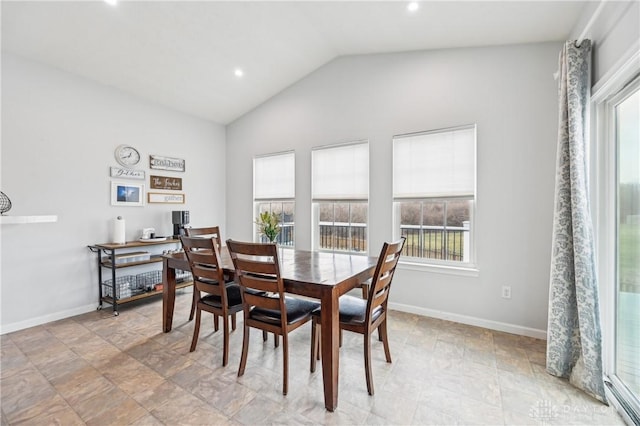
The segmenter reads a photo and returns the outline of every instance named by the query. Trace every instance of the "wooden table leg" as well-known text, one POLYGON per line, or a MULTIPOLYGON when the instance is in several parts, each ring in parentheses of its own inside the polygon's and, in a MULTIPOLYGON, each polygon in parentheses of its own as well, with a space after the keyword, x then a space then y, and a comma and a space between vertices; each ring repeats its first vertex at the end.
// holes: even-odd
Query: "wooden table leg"
POLYGON ((175 303, 176 287, 175 269, 169 267, 167 258, 163 258, 163 331, 167 332, 171 331, 175 303))
POLYGON ((321 334, 322 366, 324 390, 325 406, 327 410, 332 412, 337 408, 338 400, 339 354, 339 307, 337 291, 333 290, 326 293, 321 300, 321 334))

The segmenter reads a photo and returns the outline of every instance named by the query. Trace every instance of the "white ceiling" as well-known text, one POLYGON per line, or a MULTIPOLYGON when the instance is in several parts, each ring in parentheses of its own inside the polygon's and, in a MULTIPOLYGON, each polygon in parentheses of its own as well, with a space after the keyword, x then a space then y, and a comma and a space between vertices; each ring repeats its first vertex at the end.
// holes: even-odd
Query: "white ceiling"
POLYGON ((342 55, 566 40, 585 6, 583 1, 439 1, 421 2, 419 11, 411 15, 406 9, 407 1, 370 2, 366 1, 283 2, 159 1, 121 1, 114 7, 100 1, 65 2, 2 1, 2 49, 70 72, 189 114, 224 124, 229 123, 324 64, 342 55), (241 67, 246 74, 240 79, 233 76, 236 67, 241 67))

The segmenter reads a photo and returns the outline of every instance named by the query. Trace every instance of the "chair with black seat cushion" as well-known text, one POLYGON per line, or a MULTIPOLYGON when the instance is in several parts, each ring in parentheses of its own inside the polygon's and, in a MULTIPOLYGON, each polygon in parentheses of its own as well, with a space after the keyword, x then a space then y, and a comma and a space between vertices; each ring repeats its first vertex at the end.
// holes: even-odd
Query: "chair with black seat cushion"
POLYGON ((240 286, 243 300, 244 328, 242 354, 238 373, 241 377, 244 373, 247 361, 250 332, 250 327, 273 333, 277 336, 282 336, 283 345, 283 395, 288 393, 288 334, 303 325, 311 319, 311 312, 319 308, 320 303, 295 297, 285 296, 284 285, 281 275, 277 248, 276 244, 247 243, 227 240, 227 246, 235 267, 237 281, 240 286), (256 292, 266 292, 261 294, 256 292))
MULTIPOLYGON (((218 226, 211 226, 213 227, 193 228, 185 228, 185 232, 187 237, 214 238, 216 241, 219 250, 221 246, 221 238, 219 228, 218 226)), ((197 301, 199 297, 198 291, 194 285, 192 302, 190 312, 189 321, 191 321, 194 317, 197 301)), ((218 322, 217 315, 214 315, 214 323, 215 331, 218 331, 218 322)), ((232 319, 232 329, 235 330, 236 326, 235 315, 232 319)))
MULTIPOLYGON (((400 255, 405 242, 405 237, 398 241, 384 244, 379 257, 375 271, 370 283, 369 292, 366 299, 347 295, 341 296, 339 300, 339 312, 340 330, 347 330, 364 335, 364 357, 367 388, 369 394, 374 396, 374 388, 371 369, 371 335, 377 328, 384 347, 386 361, 391 364, 391 357, 389 347, 387 331, 387 304, 391 284, 400 255)), ((320 340, 320 309, 313 312, 311 347, 311 355, 310 369, 313 373, 316 368, 316 360, 319 356, 320 340)))
POLYGON ((193 276, 194 286, 194 291, 198 296, 196 303, 196 318, 193 337, 190 351, 194 352, 197 344, 201 319, 201 311, 206 311, 223 318, 224 345, 222 366, 227 366, 229 353, 229 317, 234 318, 236 313, 242 310, 242 299, 239 285, 225 279, 224 272, 221 266, 219 247, 215 238, 186 237, 182 236, 181 241, 193 276))

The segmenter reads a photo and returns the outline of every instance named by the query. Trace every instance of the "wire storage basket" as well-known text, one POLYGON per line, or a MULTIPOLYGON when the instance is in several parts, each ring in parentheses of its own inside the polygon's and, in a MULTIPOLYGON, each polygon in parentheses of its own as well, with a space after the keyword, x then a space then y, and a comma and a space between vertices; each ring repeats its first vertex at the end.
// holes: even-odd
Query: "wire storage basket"
MULTIPOLYGON (((116 299, 121 299, 131 297, 136 289, 137 285, 136 276, 132 275, 125 275, 125 276, 116 277, 115 296, 116 299)), ((103 289, 103 294, 109 297, 113 297, 113 283, 112 279, 108 279, 102 283, 103 289)))
POLYGON ((175 271, 176 275, 176 282, 179 283, 190 281, 194 280, 190 271, 180 270, 176 269, 175 271))
POLYGON ((156 284, 162 283, 162 271, 157 270, 141 273, 136 275, 137 287, 139 291, 150 291, 154 290, 156 284))

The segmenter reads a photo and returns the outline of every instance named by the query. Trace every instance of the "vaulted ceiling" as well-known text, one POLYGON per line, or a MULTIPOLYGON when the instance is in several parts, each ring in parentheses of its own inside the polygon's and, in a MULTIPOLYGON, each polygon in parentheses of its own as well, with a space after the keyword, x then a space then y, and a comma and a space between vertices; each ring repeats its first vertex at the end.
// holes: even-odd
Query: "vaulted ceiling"
POLYGON ((285 88, 337 57, 348 55, 566 40, 587 2, 577 1, 421 1, 416 12, 408 12, 406 1, 326 1, 322 2, 300 1, 277 2, 269 1, 121 1, 114 6, 101 1, 60 2, 56 1, 2 1, 2 50, 55 67, 192 115, 223 124, 231 122, 285 88), (238 67, 245 73, 241 78, 233 74, 238 67))

